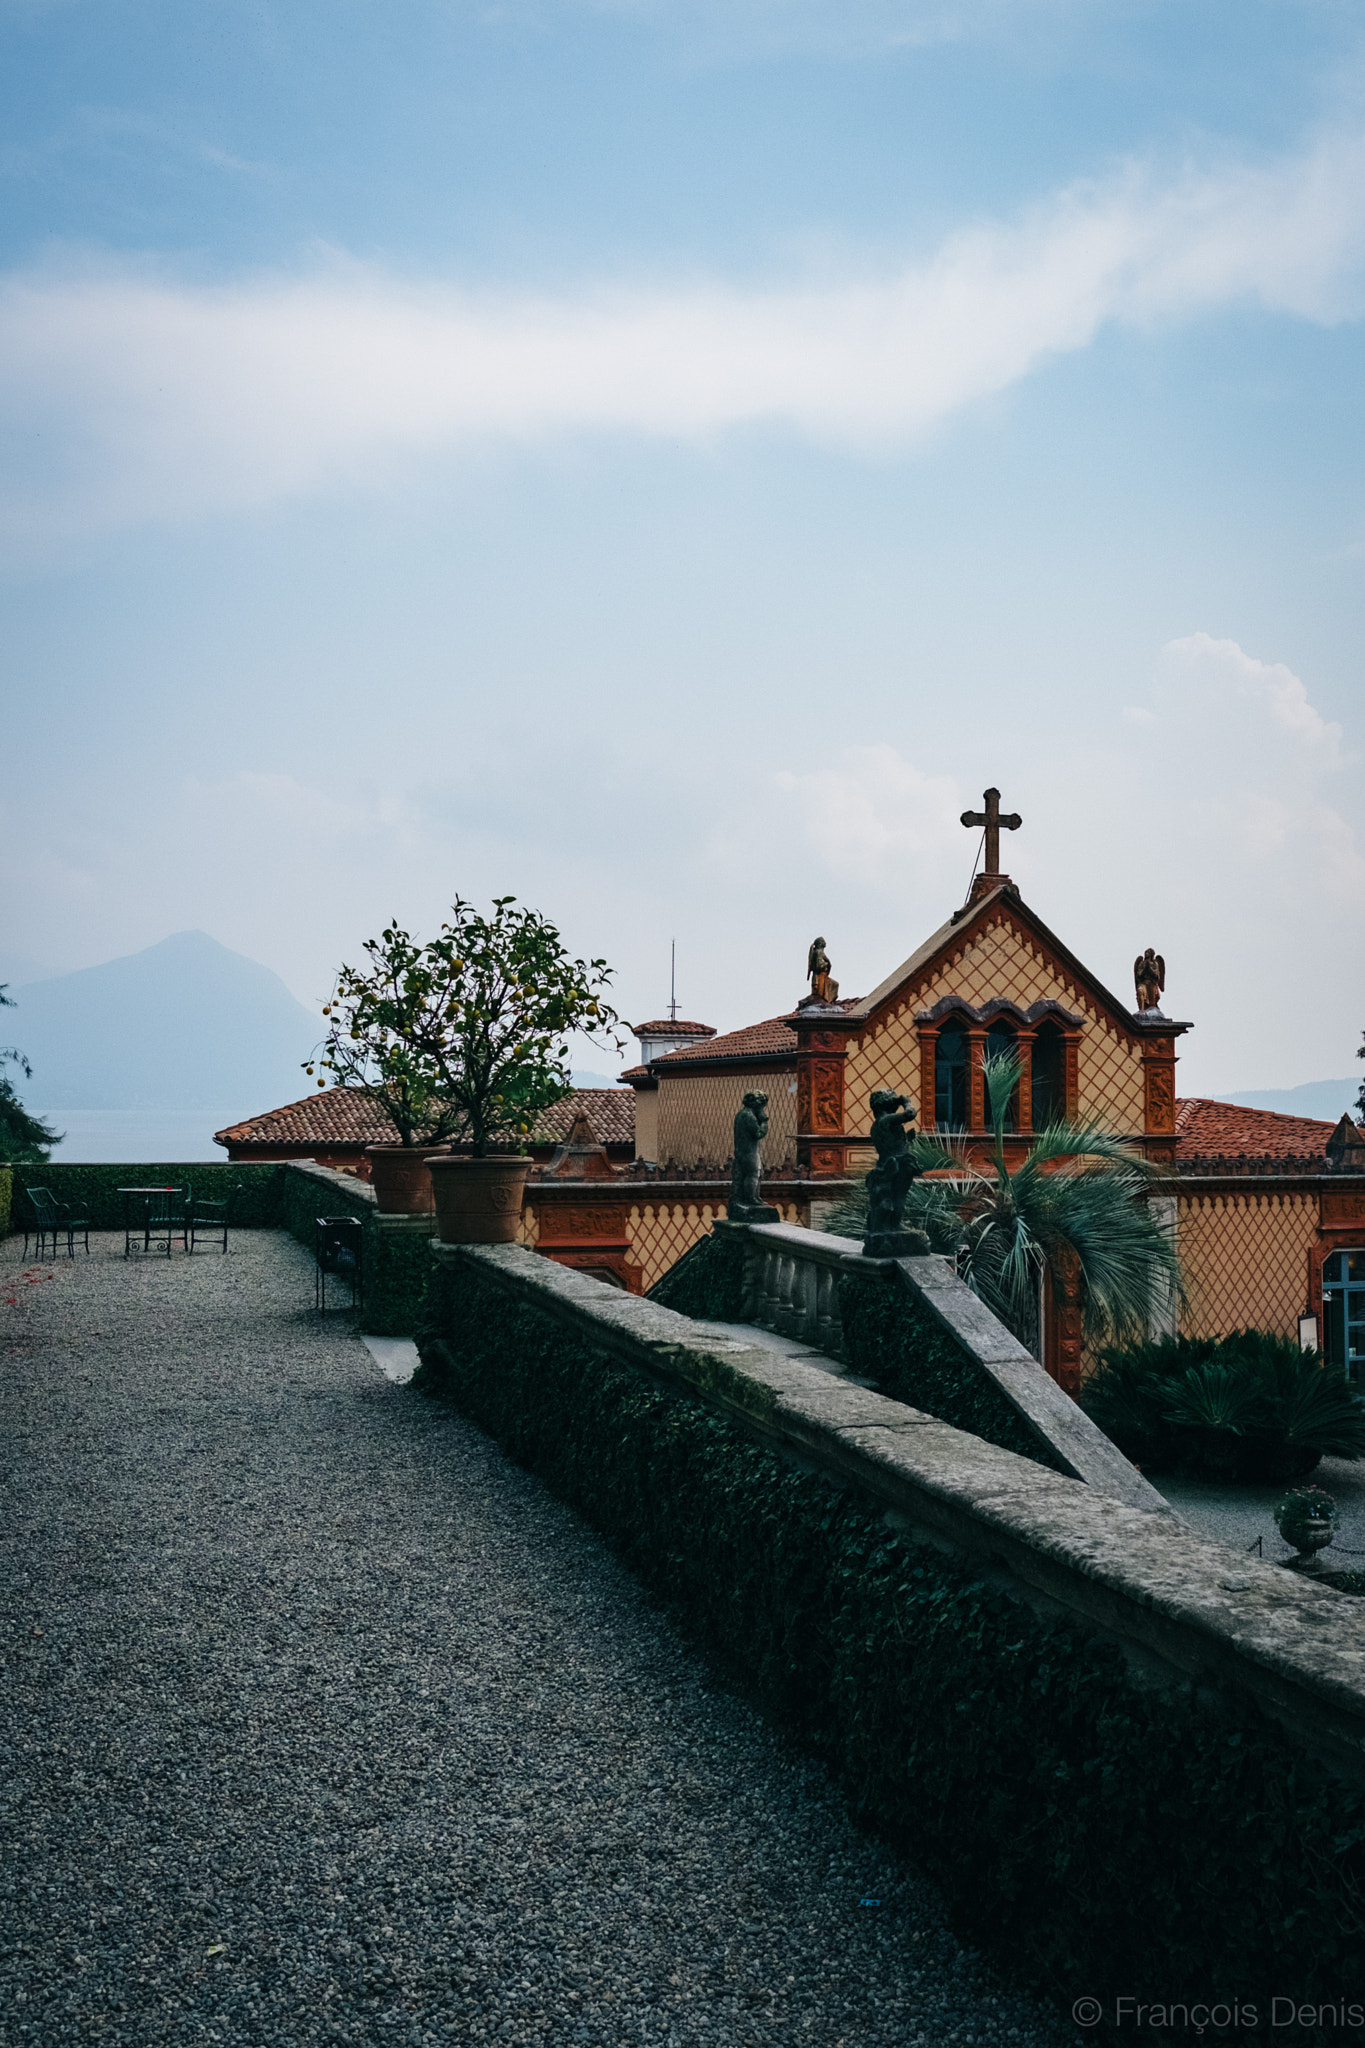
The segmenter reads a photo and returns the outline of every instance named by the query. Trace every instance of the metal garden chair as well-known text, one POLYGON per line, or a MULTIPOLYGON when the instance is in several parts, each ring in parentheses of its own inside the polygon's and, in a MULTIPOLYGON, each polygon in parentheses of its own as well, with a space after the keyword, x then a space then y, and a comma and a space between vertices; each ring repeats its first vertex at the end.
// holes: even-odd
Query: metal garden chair
POLYGON ((315 1260, 315 1307, 324 1313, 326 1309, 326 1284, 329 1273, 349 1286, 352 1308, 363 1306, 362 1221, 354 1216, 316 1218, 315 1260))
POLYGON ((178 1237, 184 1248, 188 1250, 189 1234, 188 1211, 192 1196, 192 1188, 167 1188, 153 1191, 148 1194, 144 1218, 144 1251, 151 1249, 153 1241, 164 1237, 166 1254, 170 1256, 174 1240, 178 1237))
POLYGON ((29 1237, 34 1235, 36 1256, 42 1259, 44 1242, 51 1239, 52 1255, 56 1256, 58 1237, 66 1235, 68 1255, 74 1259, 74 1236, 82 1234, 85 1253, 89 1253, 89 1224, 87 1219, 75 1216, 69 1206, 58 1201, 49 1190, 40 1188, 25 1188, 33 1213, 33 1222, 25 1221, 25 1259, 28 1255, 29 1237))
POLYGON ((225 1255, 228 1250, 228 1233, 238 1198, 243 1191, 240 1183, 231 1189, 224 1201, 194 1200, 191 1189, 188 1199, 189 1235, 188 1250, 192 1254, 200 1237, 211 1239, 221 1239, 221 1250, 225 1255))

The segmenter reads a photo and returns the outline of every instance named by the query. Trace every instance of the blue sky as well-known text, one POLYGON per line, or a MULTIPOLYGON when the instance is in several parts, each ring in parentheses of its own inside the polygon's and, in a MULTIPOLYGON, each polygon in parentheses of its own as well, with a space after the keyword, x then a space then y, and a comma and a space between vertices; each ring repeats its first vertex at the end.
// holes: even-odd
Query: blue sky
POLYGON ((1297 0, 1187 6, 1068 0, 735 0, 722 4, 184 6, 0 0, 0 403, 8 923, 0 971, 17 981, 110 958, 194 925, 275 968, 310 1003, 387 917, 429 931, 452 896, 513 892, 556 916, 575 947, 613 960, 627 1017, 658 1013, 675 935, 684 1009, 726 1028, 790 1005, 817 928, 848 993, 872 986, 961 900, 976 850, 956 815, 992 782, 1025 817, 1007 864, 1043 917, 1123 996, 1141 946, 1165 952, 1173 1011, 1195 1021, 1180 1074, 1185 1092, 1276 1086, 1349 1071, 1365 1017, 1360 749, 1365 498, 1365 39, 1359 7, 1297 0))

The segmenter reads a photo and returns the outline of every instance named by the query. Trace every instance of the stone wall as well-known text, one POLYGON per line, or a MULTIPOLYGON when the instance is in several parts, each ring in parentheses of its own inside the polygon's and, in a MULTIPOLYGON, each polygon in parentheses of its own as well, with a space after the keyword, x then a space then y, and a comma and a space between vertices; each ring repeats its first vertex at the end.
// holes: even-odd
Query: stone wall
POLYGON ((452 1400, 604 1533, 661 1602, 845 1782, 864 1823, 910 1845, 939 1879, 963 1928, 1042 1982, 1059 2001, 1236 1997, 1269 2013, 1271 1997, 1321 2001, 1353 1995, 1365 1933, 1365 1605, 1193 1534, 1173 1513, 1128 1502, 760 1341, 610 1289, 517 1248, 436 1247, 417 1388, 452 1400))

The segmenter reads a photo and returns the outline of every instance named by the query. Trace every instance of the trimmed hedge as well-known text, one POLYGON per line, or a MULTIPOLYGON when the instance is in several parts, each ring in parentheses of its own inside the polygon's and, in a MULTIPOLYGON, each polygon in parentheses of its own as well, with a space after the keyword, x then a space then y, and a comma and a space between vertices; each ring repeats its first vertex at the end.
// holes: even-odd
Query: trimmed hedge
POLYGON ((11 1222, 13 1171, 9 1166, 0 1167, 0 1239, 9 1233, 11 1222))
POLYGON ((363 1327, 369 1334, 413 1337, 421 1320, 431 1269, 430 1240, 414 1233, 389 1234, 374 1220, 367 1227, 365 1241, 366 1270, 363 1327))
POLYGON ((12 1168, 13 1198, 9 1228, 21 1228, 32 1213, 25 1191, 28 1184, 46 1189, 76 1214, 87 1218, 92 1229, 111 1230, 123 1228, 123 1199, 117 1189, 130 1184, 190 1187, 200 1199, 223 1202, 238 1184, 243 1190, 234 1206, 233 1227, 252 1228, 280 1226, 284 1170, 280 1162, 225 1162, 84 1164, 51 1162, 45 1165, 22 1165, 12 1168))
POLYGON ((744 1240, 708 1234, 685 1252, 648 1291, 647 1299, 698 1319, 735 1322, 743 1319, 744 1240))
MULTIPOLYGON (((435 1272, 420 1340, 420 1390, 450 1398, 603 1533, 679 1620, 843 1778, 862 1820, 929 1860, 963 1930, 1061 1999, 1234 1998, 1268 2008, 1272 1996, 1324 2004, 1352 1993, 1365 1933, 1365 1797, 1304 1760, 1277 1728, 1231 1697, 1214 1713, 1185 1686, 1158 1691, 1136 1682, 1120 1652, 1068 1620, 1049 1618, 982 1581, 966 1562, 890 1532, 875 1507, 785 1460, 700 1404, 616 1362, 537 1307, 464 1265, 442 1263, 435 1272)), ((1328 2038, 1304 2027, 1297 2041, 1328 2038)))
POLYGON ((360 1183, 325 1182, 298 1170, 285 1172, 281 1205, 281 1223, 310 1253, 314 1249, 318 1215, 352 1214, 363 1220, 364 1300, 360 1326, 368 1335, 413 1336, 426 1292, 431 1265, 427 1239, 419 1232, 386 1230, 380 1222, 374 1202, 360 1183))
POLYGON ((976 1360, 905 1287, 878 1279, 841 1276, 837 1289, 846 1360, 858 1374, 871 1380, 877 1391, 994 1444, 1066 1475, 1070 1468, 1016 1410, 976 1360))

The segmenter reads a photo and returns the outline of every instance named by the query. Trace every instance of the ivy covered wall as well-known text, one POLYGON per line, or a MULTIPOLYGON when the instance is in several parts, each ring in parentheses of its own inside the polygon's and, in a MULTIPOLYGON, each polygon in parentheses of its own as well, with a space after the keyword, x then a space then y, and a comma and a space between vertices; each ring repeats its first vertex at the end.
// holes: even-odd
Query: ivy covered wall
POLYGON ((982 1578, 967 1560, 890 1530, 876 1505, 789 1461, 698 1401, 655 1380, 468 1260, 439 1262, 419 1334, 419 1388, 470 1415, 606 1537, 690 1634, 839 1775, 865 1823, 921 1855, 947 1891, 960 1927, 1069 2006, 1077 1998, 1235 1997, 1268 2010, 1272 1996, 1327 2003, 1356 1983, 1365 1923, 1365 1794, 1331 1777, 1235 1694, 1211 1706, 1188 1686, 1140 1683, 1119 1649, 1067 1618, 1052 1618, 982 1578))

